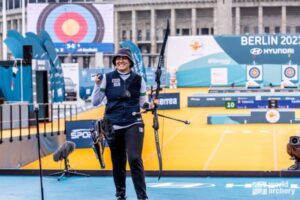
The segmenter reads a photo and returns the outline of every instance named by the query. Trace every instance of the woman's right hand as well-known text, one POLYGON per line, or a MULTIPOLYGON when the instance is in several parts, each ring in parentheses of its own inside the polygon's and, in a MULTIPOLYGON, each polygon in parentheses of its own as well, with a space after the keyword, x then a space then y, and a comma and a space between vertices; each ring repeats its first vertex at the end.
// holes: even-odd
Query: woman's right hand
POLYGON ((98 85, 100 85, 102 81, 103 75, 101 74, 97 74, 95 77, 95 83, 98 85))

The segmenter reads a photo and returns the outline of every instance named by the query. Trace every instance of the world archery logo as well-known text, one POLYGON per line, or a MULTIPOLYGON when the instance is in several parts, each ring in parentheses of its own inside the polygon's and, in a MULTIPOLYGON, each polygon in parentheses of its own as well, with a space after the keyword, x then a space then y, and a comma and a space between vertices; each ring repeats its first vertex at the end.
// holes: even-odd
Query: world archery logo
POLYGON ((201 49, 203 45, 202 46, 201 42, 197 41, 193 41, 190 46, 191 47, 193 51, 197 51, 201 49))
POLYGON ((105 30, 103 18, 97 9, 91 4, 49 4, 42 12, 37 23, 37 32, 38 34, 43 30, 47 31, 50 35, 54 43, 101 43, 103 39, 105 30))

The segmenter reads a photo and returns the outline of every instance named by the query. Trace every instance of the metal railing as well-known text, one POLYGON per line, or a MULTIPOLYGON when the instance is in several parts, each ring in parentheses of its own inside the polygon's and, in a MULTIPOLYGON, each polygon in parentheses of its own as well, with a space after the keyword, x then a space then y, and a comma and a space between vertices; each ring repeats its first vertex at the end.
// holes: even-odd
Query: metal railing
POLYGON ((35 133, 37 127, 36 124, 34 109, 35 106, 39 108, 39 117, 38 115, 39 123, 40 134, 47 138, 47 135, 54 136, 55 134, 59 135, 62 133, 66 134, 65 127, 66 120, 70 121, 77 120, 78 108, 76 104, 39 104, 35 105, 26 103, 15 103, 11 104, 9 103, 0 105, 0 144, 4 142, 4 138, 9 138, 8 142, 12 142, 18 138, 19 142, 23 140, 23 138, 31 139, 32 134, 35 133))

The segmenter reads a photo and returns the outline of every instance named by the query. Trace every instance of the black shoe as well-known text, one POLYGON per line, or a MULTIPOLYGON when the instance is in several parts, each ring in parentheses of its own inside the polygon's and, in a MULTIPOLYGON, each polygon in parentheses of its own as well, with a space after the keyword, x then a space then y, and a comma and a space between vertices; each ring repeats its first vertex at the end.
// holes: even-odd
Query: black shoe
POLYGON ((118 196, 117 199, 118 200, 126 200, 126 197, 122 196, 118 196))

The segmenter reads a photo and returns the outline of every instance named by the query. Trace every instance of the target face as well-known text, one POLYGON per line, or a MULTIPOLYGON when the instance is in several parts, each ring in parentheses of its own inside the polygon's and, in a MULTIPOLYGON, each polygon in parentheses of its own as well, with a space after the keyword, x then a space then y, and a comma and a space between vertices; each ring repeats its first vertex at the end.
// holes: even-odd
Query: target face
POLYGON ((258 78, 259 77, 261 73, 259 68, 255 67, 252 67, 249 71, 249 76, 254 79, 258 78))
POLYGON ((47 31, 52 38, 53 42, 58 43, 66 43, 70 42, 77 43, 101 43, 103 39, 105 29, 103 19, 101 15, 97 9, 91 4, 49 4, 43 11, 39 18, 37 25, 37 33, 40 33, 41 29, 47 31))
POLYGON ((290 78, 290 79, 294 77, 296 74, 296 72, 294 68, 292 67, 286 67, 284 71, 284 73, 285 77, 290 78))

